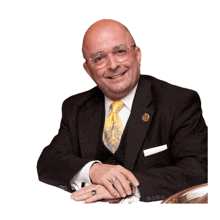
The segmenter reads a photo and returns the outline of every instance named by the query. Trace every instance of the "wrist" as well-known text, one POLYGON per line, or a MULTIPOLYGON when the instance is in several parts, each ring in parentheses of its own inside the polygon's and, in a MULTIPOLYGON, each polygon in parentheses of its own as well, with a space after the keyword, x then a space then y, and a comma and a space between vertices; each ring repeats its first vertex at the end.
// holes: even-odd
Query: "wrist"
POLYGON ((92 164, 89 171, 89 177, 91 182, 93 183, 92 178, 93 180, 93 174, 97 166, 98 166, 102 163, 96 162, 92 164))

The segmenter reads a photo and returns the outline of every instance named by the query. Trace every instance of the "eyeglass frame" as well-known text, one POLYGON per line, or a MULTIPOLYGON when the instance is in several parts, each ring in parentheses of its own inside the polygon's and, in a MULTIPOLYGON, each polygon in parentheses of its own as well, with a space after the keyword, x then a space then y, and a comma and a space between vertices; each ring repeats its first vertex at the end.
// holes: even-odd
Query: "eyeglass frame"
MULTIPOLYGON (((95 54, 106 54, 107 59, 108 58, 107 54, 110 53, 112 53, 112 51, 107 51, 109 52, 99 52, 95 54)), ((133 44, 132 45, 127 47, 128 46, 125 46, 128 50, 129 53, 132 46, 133 48, 133 46, 136 47, 136 44, 135 43, 133 44)), ((91 59, 86 60, 87 63, 87 61, 93 63, 94 66, 99 67, 93 62, 93 58, 89 58, 91 59)), ((119 61, 121 60, 116 60, 119 62, 123 62, 127 60, 126 58, 125 60, 119 61)), ((106 65, 107 67, 107 64, 102 67, 98 69, 100 69, 105 67, 106 65)), ((123 46, 125 45, 121 45, 117 47, 123 46)))

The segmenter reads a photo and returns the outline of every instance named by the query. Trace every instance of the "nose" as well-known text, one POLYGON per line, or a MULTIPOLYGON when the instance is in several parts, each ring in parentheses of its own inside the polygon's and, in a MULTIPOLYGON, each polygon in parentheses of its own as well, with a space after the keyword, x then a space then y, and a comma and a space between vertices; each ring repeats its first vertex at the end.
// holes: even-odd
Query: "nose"
POLYGON ((108 56, 107 61, 107 65, 109 69, 116 69, 120 64, 120 62, 112 55, 114 54, 109 53, 108 56))

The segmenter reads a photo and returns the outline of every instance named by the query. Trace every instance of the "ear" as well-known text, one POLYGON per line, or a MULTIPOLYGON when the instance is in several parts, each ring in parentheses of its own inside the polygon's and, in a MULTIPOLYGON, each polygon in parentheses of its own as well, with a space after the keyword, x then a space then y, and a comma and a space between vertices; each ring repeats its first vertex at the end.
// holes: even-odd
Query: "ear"
POLYGON ((92 79, 92 73, 90 69, 90 68, 86 62, 84 62, 83 66, 85 70, 90 76, 92 79))
POLYGON ((135 47, 135 52, 137 60, 140 66, 141 66, 141 51, 139 47, 135 47))

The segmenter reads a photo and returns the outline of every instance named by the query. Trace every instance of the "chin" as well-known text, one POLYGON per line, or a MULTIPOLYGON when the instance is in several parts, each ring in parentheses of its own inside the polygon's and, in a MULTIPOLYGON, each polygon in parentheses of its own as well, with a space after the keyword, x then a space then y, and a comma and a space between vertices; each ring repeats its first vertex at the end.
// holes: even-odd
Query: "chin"
POLYGON ((116 89, 109 91, 111 90, 106 91, 106 90, 102 92, 107 96, 107 97, 113 100, 117 100, 116 99, 118 100, 123 98, 133 89, 131 88, 132 89, 128 88, 118 88, 120 89, 116 89))

